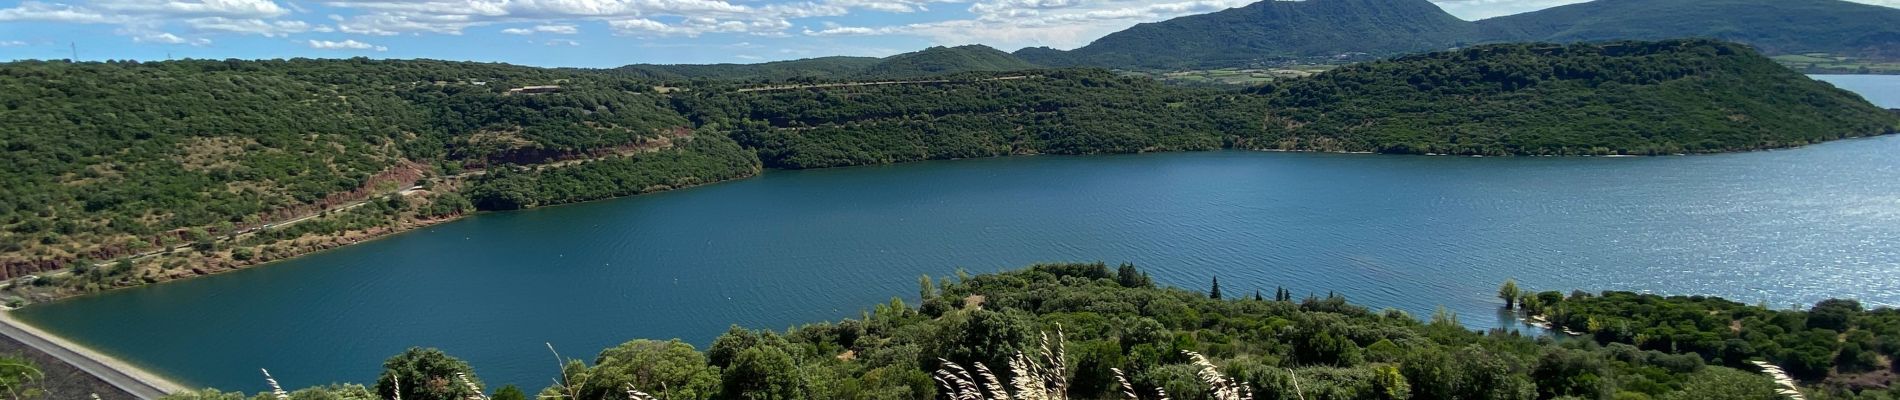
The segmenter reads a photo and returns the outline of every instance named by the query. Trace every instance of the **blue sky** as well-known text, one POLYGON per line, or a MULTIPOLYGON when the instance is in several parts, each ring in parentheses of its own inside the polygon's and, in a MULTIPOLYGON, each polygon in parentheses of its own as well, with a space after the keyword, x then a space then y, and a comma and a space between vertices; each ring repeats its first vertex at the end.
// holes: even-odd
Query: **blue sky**
MULTIPOLYGON (((81 60, 195 58, 373 57, 494 61, 543 66, 609 67, 635 63, 745 63, 835 55, 884 56, 936 45, 983 44, 1009 51, 1028 46, 1079 47, 1100 36, 1139 23, 1242 6, 1254 0, 334 0, 0 0, 0 60, 70 58, 75 46, 81 60)), ((1541 9, 1582 0, 1432 0, 1453 14, 1468 20, 1541 9)), ((1865 3, 1900 6, 1900 0, 1854 0, 1865 3)))

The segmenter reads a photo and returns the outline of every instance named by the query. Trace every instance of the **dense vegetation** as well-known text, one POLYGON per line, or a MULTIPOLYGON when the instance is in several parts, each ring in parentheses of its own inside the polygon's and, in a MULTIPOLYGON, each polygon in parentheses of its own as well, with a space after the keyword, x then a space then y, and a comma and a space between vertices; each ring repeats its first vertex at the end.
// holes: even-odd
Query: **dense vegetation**
MULTIPOLYGON (((1850 397, 1848 391, 1884 390, 1892 386, 1895 372, 1900 372, 1900 311, 1888 308, 1867 310, 1853 300, 1828 300, 1817 303, 1807 311, 1771 309, 1764 305, 1751 306, 1718 298, 1695 296, 1668 297, 1624 292, 1586 293, 1523 293, 1523 304, 1528 313, 1546 317, 1554 327, 1579 332, 1602 343, 1623 343, 1643 349, 1696 354, 1711 363, 1740 366, 1751 360, 1764 360, 1780 366, 1797 379, 1821 383, 1836 396, 1850 397)), ((1880 398, 1863 392, 1867 398, 1880 398)))
POLYGON ((1141 25, 1103 37, 1087 46, 1066 52, 1044 48, 1023 49, 1015 53, 1024 59, 1046 65, 1074 65, 1145 69, 1197 69, 1253 66, 1262 62, 1291 57, 1335 56, 1362 52, 1380 56, 1447 49, 1474 43, 1523 42, 1535 41, 1564 43, 1613 40, 1653 40, 1687 38, 1709 38, 1746 43, 1770 54, 1831 53, 1870 59, 1900 59, 1900 9, 1835 0, 1599 0, 1472 22, 1457 19, 1426 0, 1310 0, 1301 2, 1263 1, 1244 7, 1141 25))
MULTIPOLYGON (((1174 399, 1216 399, 1190 352, 1208 356, 1224 374, 1261 399, 1648 399, 1779 400, 1769 377, 1740 370, 1733 363, 1647 342, 1642 345, 1522 336, 1508 331, 1474 332, 1458 324, 1456 315, 1440 311, 1424 321, 1399 311, 1372 311, 1336 297, 1294 299, 1289 290, 1278 290, 1273 299, 1228 287, 1225 295, 1157 286, 1133 265, 1114 268, 1099 264, 1038 265, 1017 272, 920 280, 919 306, 894 299, 855 319, 801 326, 783 332, 732 328, 703 351, 680 341, 635 340, 602 351, 590 361, 569 360, 540 398, 623 399, 632 391, 673 399, 949 399, 932 374, 948 365, 985 366, 1004 383, 1034 372, 1010 363, 1020 353, 1028 360, 1054 360, 1044 374, 1060 376, 1062 398, 1091 399, 1124 398, 1116 369, 1144 399, 1163 391, 1174 399)), ((392 398, 398 386, 402 400, 463 399, 482 384, 471 367, 433 350, 412 350, 391 359, 373 386, 337 385, 300 391, 292 399, 392 398)), ((1578 297, 1556 306, 1591 313, 1665 313, 1651 303, 1627 303, 1619 293, 1578 297)), ((1807 324, 1839 322, 1828 302, 1811 311, 1772 311, 1807 324)), ((1811 389, 1810 398, 1889 398, 1883 389, 1867 389, 1858 394, 1811 389)), ((1849 324, 1872 324, 1893 310, 1863 312, 1837 314, 1849 324)), ((243 395, 186 394, 174 399, 243 399, 243 395)), ((1672 299, 1664 304, 1693 308, 1694 302, 1672 299)))
POLYGON ((1009 53, 981 45, 967 45, 954 47, 937 47, 881 58, 859 57, 828 57, 753 64, 669 65, 633 65, 617 68, 615 72, 642 79, 676 82, 715 80, 758 82, 810 82, 824 80, 908 79, 968 72, 991 72, 1028 70, 1042 67, 1017 58, 1009 53))
POLYGON ((1838 0, 1598 0, 1476 22, 1485 41, 1544 41, 1567 42, 1614 40, 1652 40, 1693 37, 1710 38, 1744 43, 1770 54, 1834 53, 1875 59, 1900 59, 1900 9, 1838 0))
POLYGON ((513 168, 496 169, 474 180, 466 196, 477 208, 487 210, 508 210, 619 197, 747 177, 758 172, 758 161, 753 153, 741 148, 729 139, 717 136, 680 139, 686 143, 669 149, 621 157, 588 161, 572 166, 521 171, 513 168))
POLYGON ((1248 147, 1488 155, 1535 154, 1675 154, 1778 148, 1856 136, 1890 133, 1900 126, 1900 119, 1848 92, 1799 75, 1741 45, 1701 40, 1571 45, 1527 44, 1481 46, 1464 50, 1410 56, 1343 67, 1309 78, 1261 87, 1269 99, 1265 139, 1277 143, 1250 143, 1248 147))
MULTIPOLYGON (((724 81, 663 82, 638 78, 624 71, 552 70, 489 64, 425 61, 305 60, 120 63, 20 62, 0 65, 0 164, 0 279, 166 249, 182 249, 244 261, 281 258, 329 244, 270 247, 276 241, 402 229, 414 224, 377 223, 369 218, 440 220, 474 209, 498 210, 592 200, 751 176, 762 167, 809 168, 1022 154, 1097 154, 1230 148, 1464 154, 1664 154, 1773 148, 1893 131, 1900 119, 1848 93, 1789 71, 1745 47, 1721 42, 1692 40, 1581 45, 1491 45, 1362 64, 1243 91, 1177 87, 1103 70, 1075 69, 964 73, 901 81, 810 80, 759 85, 724 81), (414 186, 427 189, 406 205, 332 214, 308 227, 272 226, 278 222, 372 201, 414 186), (219 238, 238 240, 247 250, 221 245, 219 238)), ((979 69, 1019 68, 991 49, 935 48, 886 60, 893 74, 934 71, 947 64, 979 69)), ((151 282, 171 275, 134 278, 116 265, 83 281, 100 287, 151 282)))
POLYGON ((1097 70, 1057 70, 1020 73, 1006 76, 974 75, 950 77, 951 83, 754 92, 694 97, 682 100, 691 118, 704 126, 730 126, 731 136, 742 144, 758 150, 767 167, 808 168, 1039 153, 1080 154, 1214 149, 1222 147, 1217 127, 1203 115, 1206 108, 1187 104, 1223 96, 1213 92, 1183 90, 1144 79, 1128 78, 1097 70))
POLYGON ((464 168, 506 163, 531 163, 650 147, 651 142, 689 125, 664 98, 638 82, 600 74, 489 64, 428 61, 296 60, 67 63, 63 62, 17 62, 0 65, 0 191, 0 246, 7 277, 61 266, 78 259, 103 260, 192 240, 192 228, 219 236, 409 187, 424 177, 458 173, 464 168), (562 85, 557 94, 511 94, 508 89, 531 85, 562 85))

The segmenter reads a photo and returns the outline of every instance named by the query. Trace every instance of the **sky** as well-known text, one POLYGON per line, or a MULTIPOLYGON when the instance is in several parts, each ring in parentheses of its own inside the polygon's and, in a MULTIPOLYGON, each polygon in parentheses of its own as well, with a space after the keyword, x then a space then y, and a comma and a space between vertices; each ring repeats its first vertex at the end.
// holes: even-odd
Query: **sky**
MULTIPOLYGON (((0 0, 0 60, 77 58, 83 60, 201 58, 422 58, 503 62, 535 66, 608 67, 639 63, 749 63, 836 55, 885 56, 940 45, 982 44, 1008 51, 1039 45, 1069 50, 1134 24, 1243 6, 1255 0, 333 0, 0 0)), ((1531 11, 1584 0, 1431 0, 1455 16, 1471 20, 1531 11)), ((1900 0, 1852 0, 1858 2, 1900 7, 1900 0)))

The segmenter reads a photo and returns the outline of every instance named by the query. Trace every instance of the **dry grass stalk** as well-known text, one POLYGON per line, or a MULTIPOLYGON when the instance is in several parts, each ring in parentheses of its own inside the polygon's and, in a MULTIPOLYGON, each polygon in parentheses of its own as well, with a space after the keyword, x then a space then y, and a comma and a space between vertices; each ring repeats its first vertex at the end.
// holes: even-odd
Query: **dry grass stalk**
POLYGON ((269 374, 268 370, 260 368, 260 370, 266 378, 267 384, 271 387, 274 397, 280 400, 289 400, 289 394, 284 390, 282 388, 277 380, 269 374))
POLYGON ((626 393, 629 399, 630 400, 657 400, 657 398, 638 390, 629 382, 626 386, 626 393))
POLYGON ((401 400, 400 393, 402 392, 400 384, 400 375, 392 375, 393 399, 391 400, 401 400))
POLYGON ((471 392, 469 399, 472 400, 487 400, 481 388, 475 384, 463 373, 457 372, 456 376, 464 385, 468 387, 471 392))
POLYGON ((1198 353, 1186 350, 1182 352, 1190 357, 1195 365, 1201 369, 1196 373, 1213 393, 1215 400, 1252 400, 1253 397, 1248 385, 1228 378, 1219 372, 1218 368, 1205 357, 1198 353))
POLYGON ((560 356, 551 343, 544 343, 556 359, 558 369, 561 373, 561 377, 554 382, 556 390, 564 393, 553 396, 543 396, 543 398, 558 398, 579 399, 581 390, 586 386, 586 382, 595 374, 585 374, 581 382, 577 384, 571 384, 572 378, 566 373, 568 361, 560 356))
POLYGON ((1121 373, 1121 368, 1107 368, 1111 372, 1115 372, 1115 382, 1117 385, 1121 385, 1121 396, 1126 396, 1131 400, 1142 400, 1142 396, 1134 396, 1134 386, 1129 381, 1129 375, 1125 375, 1125 373, 1121 373))
POLYGON ((1041 335, 1039 352, 1035 357, 1019 352, 1008 361, 1011 374, 1009 387, 1005 387, 1000 379, 986 366, 979 363, 974 366, 978 372, 975 377, 964 367, 954 362, 940 359, 944 366, 934 373, 933 377, 951 400, 1066 400, 1067 380, 1065 348, 1059 326, 1053 343, 1047 333, 1041 335), (983 378, 981 385, 976 376, 983 378))

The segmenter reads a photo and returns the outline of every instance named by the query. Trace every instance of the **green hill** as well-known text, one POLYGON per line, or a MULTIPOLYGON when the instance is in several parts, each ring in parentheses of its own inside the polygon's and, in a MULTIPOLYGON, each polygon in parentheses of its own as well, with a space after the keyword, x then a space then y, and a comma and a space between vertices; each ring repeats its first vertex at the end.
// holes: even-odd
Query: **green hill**
POLYGON ((1426 0, 1332 0, 1276 1, 1268 0, 1239 8, 1139 25, 1107 36, 1070 52, 1037 47, 1019 50, 1015 55, 1036 64, 1138 69, 1196 69, 1245 66, 1278 59, 1329 57, 1359 52, 1379 56, 1447 49, 1478 43, 1519 42, 1574 42, 1711 38, 1745 43, 1772 55, 1816 52, 1871 59, 1900 59, 1900 9, 1834 0, 1599 0, 1472 22, 1453 17, 1426 0))
POLYGON ((1063 55, 1044 50, 1019 51, 1018 55, 1033 62, 1060 65, 1083 65, 1122 68, 1172 69, 1243 65, 1268 57, 1331 56, 1354 52, 1379 55, 1449 48, 1472 36, 1474 26, 1443 11, 1427 0, 1311 0, 1303 1, 1262 1, 1251 5, 1207 14, 1187 16, 1154 23, 1145 23, 1104 37, 1063 55))
POLYGON ((1000 72, 1036 69, 1040 66, 1027 62, 1008 53, 982 45, 967 45, 955 47, 933 47, 919 51, 891 56, 865 69, 860 75, 866 77, 901 78, 918 77, 967 72, 1000 72))
POLYGON ((1794 54, 1820 52, 1876 58, 1900 58, 1900 9, 1835 0, 1598 0, 1521 14, 1483 20, 1476 23, 1483 32, 1480 39, 1488 41, 1536 41, 1569 42, 1615 40, 1650 40, 1693 37, 1720 39, 1748 44, 1767 54, 1794 54))
POLYGON ((967 72, 996 71, 1013 71, 1041 68, 1004 52, 980 44, 954 47, 934 47, 919 51, 882 58, 864 57, 829 57, 750 64, 690 64, 668 65, 639 64, 615 68, 614 72, 638 79, 674 81, 684 81, 698 79, 732 81, 765 81, 769 82, 901 78, 911 78, 967 72))
POLYGON ((1481 46, 1463 50, 1416 55, 1343 67, 1312 77, 1261 88, 1268 97, 1264 142, 1247 143, 1246 147, 1327 150, 1490 155, 1529 154, 1654 154, 1699 153, 1786 147, 1863 135, 1891 133, 1900 125, 1900 116, 1867 103, 1860 96, 1790 71, 1743 45, 1705 40, 1674 40, 1655 42, 1616 42, 1601 44, 1518 44, 1481 46))

